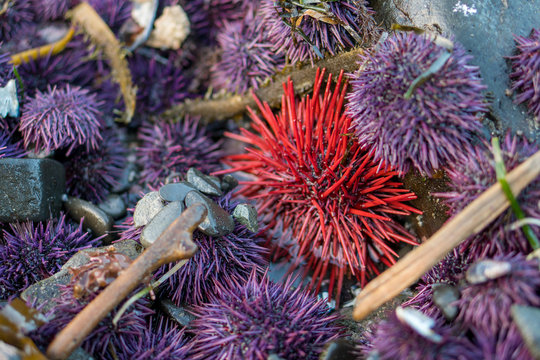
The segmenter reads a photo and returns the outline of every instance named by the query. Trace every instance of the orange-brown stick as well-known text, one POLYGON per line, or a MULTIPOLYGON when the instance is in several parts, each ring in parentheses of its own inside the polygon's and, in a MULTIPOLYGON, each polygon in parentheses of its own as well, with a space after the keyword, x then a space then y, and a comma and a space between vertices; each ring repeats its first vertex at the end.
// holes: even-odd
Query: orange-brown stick
POLYGON ((117 305, 151 273, 161 265, 175 261, 191 258, 197 250, 197 246, 192 240, 192 233, 203 220, 206 215, 206 207, 201 204, 194 204, 182 213, 161 235, 151 246, 147 249, 124 271, 75 317, 55 338, 47 350, 47 356, 51 359, 65 359, 77 348, 86 337, 111 310, 117 305))
MULTIPOLYGON (((353 315, 354 320, 360 321, 381 305, 400 293, 401 291, 415 282, 454 248, 470 236, 479 232, 505 210, 510 205, 498 182, 483 193, 456 216, 435 233, 430 239, 410 252, 390 268, 371 281, 360 293, 356 299, 353 315)), ((522 190, 540 174, 540 150, 506 176, 513 193, 516 197, 522 190)))

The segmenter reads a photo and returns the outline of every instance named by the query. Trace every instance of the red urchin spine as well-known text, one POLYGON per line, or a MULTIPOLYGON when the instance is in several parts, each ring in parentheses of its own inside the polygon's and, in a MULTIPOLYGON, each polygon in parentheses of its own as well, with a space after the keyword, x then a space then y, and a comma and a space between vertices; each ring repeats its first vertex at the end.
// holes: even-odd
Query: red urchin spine
MULTIPOLYGON (((416 198, 415 194, 406 189, 398 188, 403 184, 391 180, 398 172, 388 168, 383 164, 373 161, 371 153, 362 148, 349 133, 352 119, 344 113, 343 108, 347 85, 341 72, 333 92, 331 88, 331 74, 323 90, 324 71, 317 70, 313 94, 296 101, 292 80, 283 85, 284 89, 280 112, 276 117, 267 103, 263 104, 254 96, 264 121, 249 107, 254 133, 241 128, 242 135, 227 133, 229 137, 250 144, 246 154, 228 156, 224 160, 233 168, 215 173, 220 174, 237 171, 245 171, 259 177, 254 181, 240 182, 245 186, 239 193, 259 200, 259 213, 272 213, 271 226, 281 222, 283 229, 291 229, 298 246, 296 266, 305 258, 308 262, 305 274, 310 270, 314 270, 311 286, 318 292, 324 277, 330 272, 330 297, 336 284, 338 302, 347 266, 353 275, 364 285, 368 279, 368 274, 378 274, 377 261, 391 267, 398 255, 389 247, 389 243, 402 242, 415 245, 414 237, 387 215, 407 215, 421 212, 403 203, 416 198)), ((283 247, 284 243, 282 235, 279 245, 283 247)))

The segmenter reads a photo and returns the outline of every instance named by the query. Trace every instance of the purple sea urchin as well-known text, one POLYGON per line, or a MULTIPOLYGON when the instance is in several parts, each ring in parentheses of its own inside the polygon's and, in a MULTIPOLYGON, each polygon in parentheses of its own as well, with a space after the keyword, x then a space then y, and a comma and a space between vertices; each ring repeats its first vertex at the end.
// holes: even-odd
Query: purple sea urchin
POLYGON ((340 51, 373 41, 377 33, 377 29, 372 10, 367 7, 367 1, 361 0, 313 1, 308 6, 304 6, 299 3, 285 0, 276 1, 272 0, 263 0, 261 6, 261 13, 270 42, 274 44, 274 49, 281 54, 285 54, 292 64, 308 59, 312 61, 327 52, 334 55, 340 51))
POLYGON ((31 22, 33 19, 33 13, 32 13, 30 0, 18 0, 14 1, 8 0, 2 0, 0 3, 0 42, 5 41, 9 41, 17 30, 31 22))
MULTIPOLYGON (((208 300, 213 295, 219 291, 217 286, 226 284, 232 286, 238 286, 246 282, 252 272, 262 273, 267 261, 263 258, 267 250, 258 244, 263 242, 253 233, 247 230, 246 227, 237 223, 232 233, 221 237, 213 237, 206 235, 199 231, 195 232, 193 238, 199 249, 192 259, 188 262, 164 284, 163 293, 169 295, 176 304, 181 305, 185 303, 192 305, 199 305, 208 300)), ((217 200, 218 205, 231 214, 238 203, 230 200, 229 194, 217 200)), ((170 264, 159 270, 158 275, 172 268, 175 264, 170 264)))
POLYGON ((370 337, 369 345, 360 347, 367 356, 370 352, 376 354, 376 358, 382 360, 404 360, 409 359, 442 360, 456 359, 465 360, 472 359, 477 360, 482 359, 482 352, 476 347, 465 337, 457 337, 451 328, 436 324, 432 330, 440 336, 440 341, 436 342, 421 335, 412 328, 397 317, 395 312, 392 312, 387 319, 380 322, 376 327, 375 331, 370 337))
MULTIPOLYGON (((13 73, 13 67, 10 63, 9 65, 10 58, 10 54, 5 53, 7 54, 0 54, 0 87, 4 87, 7 83, 10 80, 14 78, 13 73)), ((2 45, 1 42, 0 45, 2 45)))
POLYGON ((516 36, 515 40, 517 43, 518 54, 512 57, 512 72, 509 77, 513 79, 512 90, 516 90, 520 92, 516 97, 515 102, 519 104, 526 102, 528 103, 529 111, 537 117, 540 117, 540 29, 533 29, 531 33, 530 37, 516 36))
MULTIPOLYGON (((0 123, 0 158, 19 158, 25 156, 25 151, 23 150, 20 142, 13 142, 9 133, 2 129, 2 125, 0 123)), ((3 126, 7 127, 7 124, 3 126)))
POLYGON ((46 21, 56 20, 63 17, 69 8, 70 6, 70 0, 32 0, 32 6, 35 14, 38 14, 40 19, 46 21))
POLYGON ((404 173, 412 167, 429 176, 434 170, 458 161, 460 154, 466 154, 470 151, 472 138, 481 130, 481 124, 477 116, 488 109, 481 92, 485 87, 481 84, 478 68, 467 64, 470 58, 460 44, 455 43, 453 51, 443 67, 414 91, 410 99, 404 97, 412 82, 428 69, 447 50, 435 44, 430 38, 423 35, 396 33, 383 42, 374 54, 366 53, 360 56, 361 69, 351 75, 351 90, 348 96, 349 103, 347 112, 353 119, 353 125, 360 144, 371 148, 376 160, 380 160, 404 173))
MULTIPOLYGON (((465 158, 452 164, 447 171, 450 182, 451 192, 434 194, 437 196, 443 198, 449 209, 449 215, 456 215, 492 185, 498 182, 493 163, 493 156, 490 145, 482 144, 469 152, 465 158)), ((513 230, 507 228, 517 219, 510 208, 494 220, 484 231, 465 240, 459 247, 460 251, 467 253, 472 262, 477 259, 516 252, 527 254, 533 250, 521 229, 513 230)), ((502 155, 507 171, 510 171, 538 151, 538 146, 530 143, 523 137, 513 136, 508 132, 501 144, 502 155)), ((526 217, 540 218, 540 210, 538 206, 538 200, 540 196, 540 179, 536 179, 523 190, 517 199, 526 217)), ((531 227, 536 236, 540 236, 540 227, 531 227)))
POLYGON ((194 308, 193 312, 198 318, 192 322, 192 330, 195 336, 192 341, 191 359, 266 359, 271 353, 285 359, 317 359, 326 343, 339 337, 340 328, 334 323, 338 316, 329 314, 325 301, 319 301, 309 293, 299 288, 292 290, 293 279, 289 278, 284 284, 276 284, 270 281, 266 275, 261 280, 254 271, 246 284, 228 284, 216 294, 216 298, 210 302, 194 308))
POLYGON ((211 68, 211 85, 218 90, 224 89, 231 92, 244 93, 250 88, 256 89, 259 83, 279 71, 279 65, 284 65, 284 58, 272 50, 273 45, 268 39, 261 23, 257 19, 255 9, 251 9, 246 12, 245 18, 236 22, 226 22, 217 37, 221 52, 219 61, 211 68))
POLYGON ((66 170, 66 186, 68 194, 75 196, 97 203, 103 201, 113 187, 117 185, 125 164, 125 155, 127 151, 113 128, 102 132, 103 140, 102 145, 92 151, 82 147, 74 150, 64 163, 66 170))
POLYGON ((220 142, 215 143, 207 136, 204 128, 198 126, 198 119, 186 117, 184 119, 173 124, 165 120, 160 119, 155 123, 146 122, 139 129, 138 137, 141 142, 141 146, 137 148, 138 163, 142 169, 140 176, 142 183, 156 186, 168 176, 174 173, 185 173, 190 167, 194 167, 205 173, 209 173, 220 168, 219 160, 222 156, 220 149, 220 142))
MULTIPOLYGON (((141 335, 146 329, 146 318, 154 313, 148 306, 148 301, 143 298, 127 309, 120 318, 116 326, 112 322, 118 308, 109 313, 85 339, 82 343, 82 348, 95 358, 100 359, 117 360, 116 356, 118 352, 124 351, 125 344, 132 344, 137 342, 141 335), (114 351, 115 354, 110 353, 114 351)), ((55 299, 55 305, 48 315, 52 319, 29 335, 41 348, 46 348, 57 333, 61 330, 92 300, 98 295, 94 293, 82 299, 74 298, 72 284, 60 286, 61 291, 61 295, 55 299)))
POLYGON ((183 360, 188 358, 186 357, 189 347, 187 339, 184 334, 184 330, 179 328, 168 320, 164 320, 164 317, 161 317, 158 323, 154 325, 151 321, 142 334, 136 338, 132 338, 130 343, 126 343, 124 349, 119 349, 119 359, 128 360, 144 360, 148 359, 159 360, 183 360))
POLYGON ((527 260, 523 254, 496 256, 493 260, 510 264, 510 269, 507 274, 481 283, 467 285, 461 291, 462 296, 457 303, 459 310, 457 321, 461 323, 463 327, 470 327, 486 334, 495 334, 504 327, 508 327, 512 322, 510 309, 513 304, 540 307, 540 276, 539 263, 537 259, 527 260))
MULTIPOLYGON (((117 32, 125 21, 131 17, 132 2, 129 0, 86 0, 115 33, 117 32)), ((79 0, 73 0, 73 7, 79 3, 83 1, 79 0)))
POLYGON ((87 150, 98 148, 98 141, 103 140, 100 133, 102 125, 101 114, 99 109, 100 103, 96 101, 95 95, 91 94, 86 89, 66 85, 64 89, 51 88, 45 93, 38 91, 34 97, 28 100, 23 109, 19 129, 23 135, 25 148, 28 149, 31 145, 35 146, 36 151, 51 151, 66 147, 68 156, 75 147, 85 145, 87 150))
MULTIPOLYGON (((192 29, 196 35, 211 41, 219 29, 225 21, 239 21, 244 15, 244 10, 245 4, 250 3, 252 0, 182 0, 181 3, 189 17, 192 29)), ((174 4, 175 0, 169 1, 174 4)))
POLYGON ((0 298, 4 299, 25 289, 30 285, 52 275, 59 270, 66 261, 79 250, 90 247, 99 240, 91 238, 90 233, 84 232, 81 222, 77 227, 67 222, 64 214, 57 220, 52 220, 36 224, 29 222, 10 224, 9 228, 3 230, 3 243, 0 243, 0 298))

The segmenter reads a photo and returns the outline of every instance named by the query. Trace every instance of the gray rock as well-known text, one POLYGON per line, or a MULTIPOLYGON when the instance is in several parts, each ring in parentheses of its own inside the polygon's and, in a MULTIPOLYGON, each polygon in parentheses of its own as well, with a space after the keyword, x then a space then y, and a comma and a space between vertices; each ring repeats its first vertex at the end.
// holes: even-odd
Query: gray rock
POLYGON ((520 1, 501 1, 443 0, 439 1, 423 0, 376 0, 370 2, 376 13, 376 20, 389 30, 392 23, 415 26, 439 31, 446 36, 454 36, 456 41, 462 44, 472 57, 470 63, 479 66, 483 82, 487 87, 486 93, 492 98, 491 113, 500 132, 510 127, 515 132, 520 131, 532 138, 540 139, 540 133, 537 129, 533 115, 527 113, 526 105, 517 105, 512 102, 515 96, 507 96, 506 91, 510 86, 509 75, 512 69, 505 57, 513 55, 515 50, 513 35, 529 36, 532 27, 538 27, 538 9, 540 9, 540 0, 520 1), (467 6, 468 12, 463 5, 467 6))
POLYGON ((249 230, 254 233, 258 232, 259 226, 257 218, 257 211, 253 205, 247 204, 240 204, 235 207, 232 215, 239 223, 245 226, 249 230))
POLYGON ((184 201, 187 194, 192 191, 197 189, 191 184, 182 180, 181 182, 167 184, 163 186, 159 189, 159 194, 161 198, 165 201, 184 201))
POLYGON ((109 215, 114 219, 119 219, 126 215, 126 207, 124 202, 121 196, 114 194, 110 194, 102 203, 98 205, 99 208, 109 215))
MULTIPOLYGON (((62 266, 61 270, 53 275, 30 286, 21 294, 21 298, 25 301, 36 301, 35 307, 44 306, 40 309, 42 313, 47 313, 54 305, 53 299, 61 295, 57 285, 67 285, 71 280, 71 274, 68 268, 76 268, 88 263, 89 259, 88 252, 106 252, 109 246, 102 246, 104 247, 86 249, 79 251, 74 255, 62 266)), ((134 260, 142 251, 142 247, 136 242, 132 240, 123 240, 112 245, 116 251, 125 255, 134 260)))
POLYGON ((92 234, 98 237, 100 236, 104 236, 101 240, 103 244, 109 244, 113 238, 109 233, 112 229, 114 223, 111 217, 97 206, 87 201, 77 198, 71 197, 67 197, 64 206, 68 214, 77 222, 81 220, 84 216, 83 227, 90 230, 92 234))
POLYGON ((155 215, 152 219, 144 228, 142 232, 140 237, 140 241, 143 246, 147 248, 154 243, 157 239, 169 225, 181 215, 184 209, 184 206, 182 202, 175 201, 170 203, 163 208, 159 213, 155 215))
POLYGON ((191 322, 196 317, 187 311, 183 307, 179 307, 174 304, 170 299, 164 299, 159 301, 160 308, 164 311, 164 313, 181 326, 188 327, 191 322))
POLYGON ((83 349, 80 347, 79 347, 71 353, 67 360, 93 360, 94 358, 83 349))
POLYGON ((540 359, 540 308, 518 305, 512 305, 511 312, 512 317, 519 330, 530 353, 534 359, 540 359))
POLYGON ((142 199, 137 202, 133 216, 134 222, 135 227, 139 227, 147 225, 155 215, 161 211, 165 205, 162 199, 157 191, 153 191, 146 194, 142 199))
POLYGON ((118 184, 111 190, 116 193, 120 193, 128 190, 135 181, 137 177, 137 164, 129 162, 124 168, 118 180, 118 184))
POLYGON ((510 272, 512 268, 510 263, 505 261, 500 261, 487 259, 473 263, 467 270, 465 278, 471 284, 478 284, 506 275, 510 272))
POLYGON ((238 186, 238 180, 231 175, 227 174, 222 178, 221 183, 221 188, 224 193, 228 193, 229 192, 238 186))
POLYGON ((285 360, 285 359, 274 353, 272 353, 268 355, 267 360, 285 360))
POLYGON ((222 196, 223 194, 220 188, 220 180, 216 177, 211 176, 204 174, 200 171, 195 168, 190 168, 187 172, 187 178, 188 182, 192 184, 200 191, 205 194, 212 196, 222 196))
POLYGON ((5 360, 19 360, 21 359, 20 354, 17 348, 4 342, 0 340, 0 359, 5 360))
POLYGON ((64 166, 59 162, 48 159, 0 159, 0 222, 30 221, 44 221, 53 217, 57 217, 62 207, 62 196, 65 191, 65 173, 64 166))
POLYGON ((326 345, 319 359, 322 360, 347 360, 356 358, 356 353, 354 344, 352 342, 345 340, 336 340, 326 345))
POLYGON ((198 228, 200 230, 204 233, 211 236, 221 236, 226 235, 234 231, 234 221, 231 215, 210 199, 197 191, 191 191, 186 196, 185 200, 186 208, 196 203, 202 203, 206 207, 208 212, 205 218, 198 228))
POLYGON ((458 313, 458 307, 453 303, 460 299, 460 293, 457 288, 451 285, 443 283, 436 283, 432 285, 432 299, 434 303, 448 320, 450 321, 454 320, 458 313))

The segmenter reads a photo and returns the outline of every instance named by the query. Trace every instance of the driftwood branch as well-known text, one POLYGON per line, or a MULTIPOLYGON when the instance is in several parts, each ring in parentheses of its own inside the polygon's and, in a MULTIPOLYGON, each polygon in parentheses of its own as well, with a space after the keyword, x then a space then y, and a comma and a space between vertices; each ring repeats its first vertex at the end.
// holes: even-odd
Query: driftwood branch
MULTIPOLYGON (((355 71, 358 67, 359 56, 363 51, 362 47, 338 55, 320 60, 312 66, 309 64, 302 68, 292 70, 276 75, 271 83, 258 89, 254 93, 262 102, 268 102, 272 107, 279 106, 283 91, 282 84, 290 77, 293 82, 296 94, 302 95, 312 90, 317 68, 326 68, 327 73, 331 73, 336 80, 340 71, 351 72, 355 71)), ((221 120, 233 117, 244 112, 247 106, 256 107, 252 94, 248 93, 240 95, 231 95, 223 98, 215 99, 203 99, 187 100, 183 103, 179 104, 164 112, 162 116, 168 119, 175 120, 179 119, 186 115, 200 116, 205 120, 221 120)))
MULTIPOLYGON (((470 236, 479 232, 504 211, 508 208, 509 202, 498 182, 482 194, 432 236, 429 240, 411 251, 394 265, 370 282, 357 296, 353 314, 354 319, 360 321, 381 305, 400 293, 401 291, 415 282, 455 247, 470 236)), ((507 175, 507 181, 516 197, 522 190, 540 174, 540 151, 539 151, 507 175)))
POLYGON ((191 258, 197 250, 197 246, 192 240, 192 233, 203 220, 206 215, 206 208, 201 204, 195 204, 183 212, 161 235, 155 242, 145 251, 124 271, 75 317, 55 338, 48 348, 47 355, 50 359, 65 359, 75 350, 100 321, 149 275, 160 266, 175 261, 191 258))

